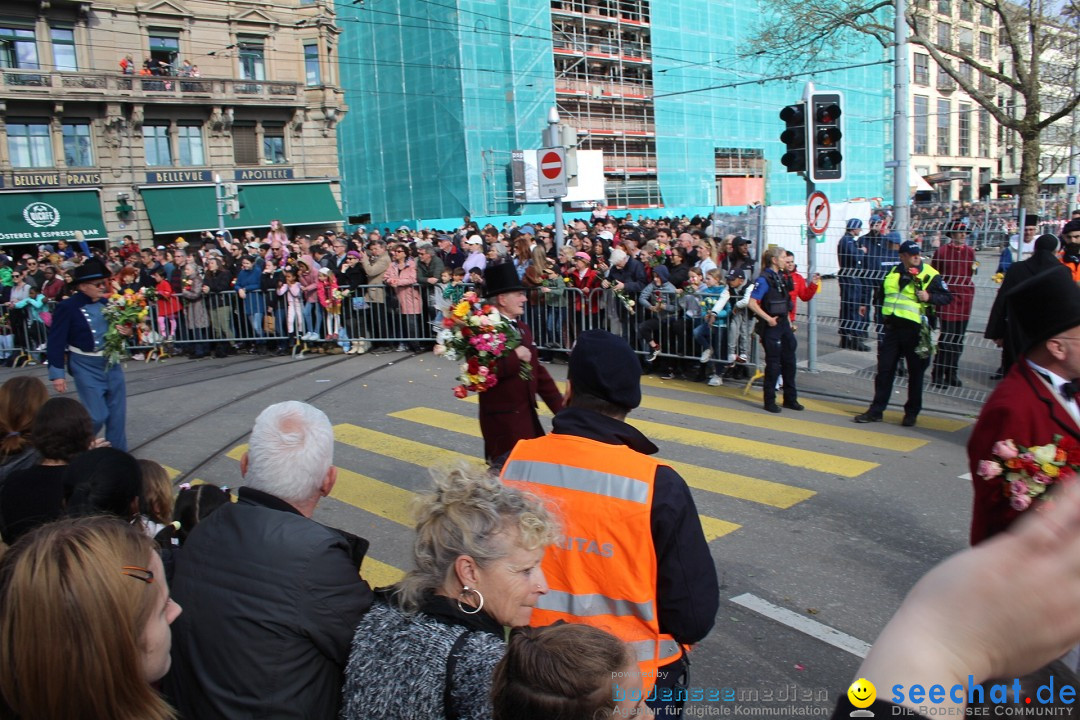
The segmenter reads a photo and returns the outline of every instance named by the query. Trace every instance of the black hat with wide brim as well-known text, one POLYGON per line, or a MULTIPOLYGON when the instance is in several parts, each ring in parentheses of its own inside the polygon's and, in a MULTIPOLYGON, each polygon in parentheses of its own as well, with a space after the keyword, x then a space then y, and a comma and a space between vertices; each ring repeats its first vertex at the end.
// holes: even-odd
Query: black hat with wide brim
POLYGON ((487 298, 492 298, 500 294, 526 290, 519 277, 515 268, 512 263, 506 262, 494 265, 488 265, 484 271, 484 290, 487 298))
POLYGON ((1032 347, 1074 327, 1080 326, 1080 286, 1075 282, 1069 269, 1064 264, 1050 268, 1024 281, 1008 292, 1006 297, 1008 322, 1020 328, 1023 340, 1019 349, 1020 353, 1027 353, 1032 347))
POLYGON ((80 283, 110 278, 112 274, 107 267, 104 262, 97 258, 90 258, 84 263, 73 270, 72 275, 72 284, 77 286, 80 283))

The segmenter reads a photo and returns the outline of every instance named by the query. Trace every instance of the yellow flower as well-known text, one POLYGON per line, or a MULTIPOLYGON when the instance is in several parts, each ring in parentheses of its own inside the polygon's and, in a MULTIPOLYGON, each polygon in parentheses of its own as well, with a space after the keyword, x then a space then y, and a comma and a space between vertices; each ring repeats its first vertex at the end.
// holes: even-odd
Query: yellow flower
POLYGON ((133 289, 129 288, 124 290, 124 294, 127 295, 133 295, 134 293, 133 289))
POLYGON ((455 306, 453 313, 456 317, 463 318, 468 314, 470 307, 470 303, 466 301, 462 301, 455 306))
POLYGON ((1044 473, 1051 478, 1055 478, 1059 476, 1060 471, 1059 467, 1051 463, 1047 462, 1047 463, 1042 464, 1041 468, 1044 473))

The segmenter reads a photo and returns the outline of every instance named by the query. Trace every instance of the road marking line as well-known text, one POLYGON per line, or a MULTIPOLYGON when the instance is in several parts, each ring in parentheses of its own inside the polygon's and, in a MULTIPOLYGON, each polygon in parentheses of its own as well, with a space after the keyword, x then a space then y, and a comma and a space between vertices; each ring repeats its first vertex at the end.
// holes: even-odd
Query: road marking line
MULTIPOLYGON (((785 509, 814 496, 814 491, 793 486, 679 462, 663 460, 681 474, 689 485, 698 489, 785 509)), ((389 414, 388 416, 481 438, 478 419, 429 408, 413 408, 389 414)), ((419 445, 426 450, 431 446, 419 445)))
MULTIPOLYGON (((642 386, 688 392, 715 397, 719 396, 757 406, 761 404, 761 389, 754 389, 751 396, 744 396, 742 392, 743 382, 736 386, 724 386, 707 389, 700 384, 688 381, 664 380, 642 375, 641 382, 642 386)), ((809 410, 830 414, 850 417, 865 410, 866 406, 801 397, 798 399, 809 410)), ((942 417, 921 415, 918 423, 920 427, 948 432, 954 432, 970 425, 972 421, 942 417)), ((884 416, 886 420, 899 423, 903 416, 902 411, 886 410, 884 416)))
POLYGON ((377 560, 368 555, 363 558, 360 575, 373 588, 384 587, 396 583, 404 576, 405 572, 393 566, 377 560))
MULTIPOLYGON (((377 431, 353 425, 346 424, 335 426, 335 437, 339 441, 360 449, 385 455, 386 448, 393 448, 393 454, 389 456, 424 468, 462 461, 473 464, 478 464, 477 458, 413 441, 399 438, 377 431)), ((740 528, 739 524, 700 515, 707 542, 722 537, 740 528)), ((467 418, 446 413, 452 416, 454 422, 467 421, 467 418)), ((455 428, 455 432, 472 435, 470 431, 455 428)))
POLYGON ((958 476, 959 479, 968 481, 972 480, 972 476, 970 472, 958 476))
POLYGON ((773 620, 861 658, 865 658, 871 646, 866 642, 788 609, 775 605, 752 594, 746 593, 730 599, 732 602, 773 620))

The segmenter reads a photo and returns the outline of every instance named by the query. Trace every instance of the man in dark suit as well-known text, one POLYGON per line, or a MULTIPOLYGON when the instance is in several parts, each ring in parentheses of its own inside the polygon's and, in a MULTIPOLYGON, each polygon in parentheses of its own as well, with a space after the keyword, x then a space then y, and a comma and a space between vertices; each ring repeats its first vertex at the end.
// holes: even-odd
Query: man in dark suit
POLYGON ((1077 402, 1080 373, 1080 289, 1065 266, 1058 264, 1012 288, 1005 299, 1010 322, 1023 325, 1024 338, 1018 350, 1021 354, 984 405, 968 443, 968 456, 974 490, 974 504, 971 528, 971 543, 976 544, 1006 529, 1018 516, 1030 498, 1018 500, 1014 505, 1006 494, 1002 476, 987 478, 980 476, 980 462, 993 459, 995 443, 1009 440, 1022 447, 1042 446, 1054 442, 1055 436, 1061 436, 1063 443, 1080 444, 1080 407, 1077 402))
POLYGON ((545 434, 538 417, 536 397, 538 393, 553 414, 559 412, 563 406, 561 394, 545 367, 540 364, 530 328, 518 320, 524 312, 526 293, 513 265, 506 263, 487 267, 484 273, 484 285, 488 302, 515 327, 521 336, 521 344, 498 360, 496 366, 497 385, 479 395, 479 419, 484 442, 484 457, 494 467, 500 467, 518 440, 540 437, 545 434), (527 363, 529 371, 522 373, 527 363))
POLYGON ((1010 291, 1028 279, 1048 269, 1061 264, 1056 255, 1058 244, 1058 237, 1045 233, 1036 239, 1031 257, 1011 265, 1005 274, 989 315, 987 326, 984 336, 1003 348, 1001 373, 1007 372, 1020 351, 1019 345, 1023 344, 1024 326, 1009 317, 1008 308, 1005 299, 1010 291))

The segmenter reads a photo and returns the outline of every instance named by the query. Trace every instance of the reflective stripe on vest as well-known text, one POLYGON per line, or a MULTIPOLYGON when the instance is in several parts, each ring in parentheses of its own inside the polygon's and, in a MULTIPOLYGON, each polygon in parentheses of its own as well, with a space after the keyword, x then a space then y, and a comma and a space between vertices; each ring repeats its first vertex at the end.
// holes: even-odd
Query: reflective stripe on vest
POLYGON ((637 603, 626 600, 613 598, 599 594, 575 594, 552 590, 538 599, 537 607, 544 610, 550 610, 570 614, 579 617, 595 617, 603 615, 632 616, 648 622, 654 619, 652 603, 637 603))
POLYGON ((502 473, 502 481, 546 498, 557 506, 563 525, 563 539, 549 548, 541 565, 551 590, 540 598, 529 623, 537 627, 561 621, 587 624, 607 631, 633 646, 643 675, 643 692, 649 693, 659 668, 677 660, 683 651, 673 637, 660 631, 657 603, 657 563, 651 528, 653 486, 659 462, 624 445, 614 445, 580 437, 553 433, 536 439, 519 441, 508 458, 502 473))
POLYGON ((551 463, 512 461, 506 463, 501 478, 506 481, 532 482, 536 484, 596 494, 637 503, 648 502, 649 486, 641 481, 607 472, 551 463))
MULTIPOLYGON (((900 284, 901 274, 904 270, 902 264, 897 271, 888 273, 883 284, 884 298, 882 312, 883 316, 892 316, 913 322, 917 324, 922 322, 924 304, 918 301, 915 296, 915 282, 910 282, 901 289, 900 284)), ((924 291, 939 273, 927 263, 923 263, 918 277, 924 291)))

